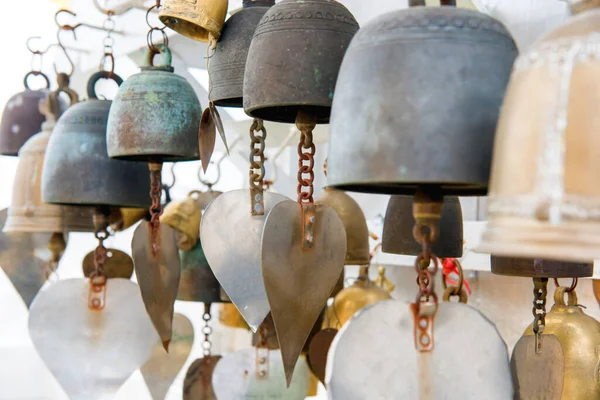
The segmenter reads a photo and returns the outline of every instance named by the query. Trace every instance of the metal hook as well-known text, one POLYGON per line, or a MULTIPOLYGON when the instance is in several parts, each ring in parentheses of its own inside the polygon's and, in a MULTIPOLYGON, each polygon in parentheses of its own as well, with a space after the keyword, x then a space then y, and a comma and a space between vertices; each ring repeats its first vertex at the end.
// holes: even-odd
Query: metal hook
MULTIPOLYGON (((80 27, 86 27, 92 29, 101 31, 105 31, 104 27, 97 26, 85 23, 78 23, 74 25, 64 24, 60 24, 59 19, 59 15, 65 13, 69 14, 71 16, 75 17, 77 14, 67 9, 61 9, 56 12, 55 17, 55 22, 57 26, 58 26, 60 30, 73 31, 75 36, 75 30, 80 27)), ((112 30, 111 32, 114 34, 118 34, 122 35, 124 33, 121 31, 112 30)))
POLYGON ((47 47, 44 51, 40 50, 34 50, 31 45, 31 42, 34 40, 41 40, 41 37, 39 36, 31 36, 33 37, 29 37, 26 41, 26 46, 27 48, 32 54, 37 55, 42 55, 46 53, 48 49, 47 47))
POLYGON ((164 187, 170 190, 171 189, 173 188, 176 183, 176 176, 174 170, 175 166, 177 163, 175 162, 171 165, 170 172, 172 179, 171 185, 163 184, 163 188, 164 187))
MULTIPOLYGON (((66 76, 71 77, 75 69, 75 66, 66 49, 61 40, 60 34, 63 30, 61 27, 57 32, 57 39, 58 45, 61 49, 63 53, 68 61, 70 65, 70 72, 66 74, 68 75, 66 76)), ((56 62, 54 62, 54 69, 56 74, 58 74, 59 73, 56 66, 56 62)), ((72 30, 73 36, 75 40, 77 39, 74 30, 72 30)))

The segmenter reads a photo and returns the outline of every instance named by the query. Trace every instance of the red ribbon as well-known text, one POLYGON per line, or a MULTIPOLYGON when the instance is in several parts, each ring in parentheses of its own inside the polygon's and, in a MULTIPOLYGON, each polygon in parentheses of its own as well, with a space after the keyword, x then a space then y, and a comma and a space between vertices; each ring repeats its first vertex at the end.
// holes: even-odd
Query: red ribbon
MULTIPOLYGON (((446 258, 442 260, 443 271, 443 275, 445 280, 448 285, 457 286, 459 282, 450 278, 450 275, 453 274, 458 277, 459 275, 459 270, 456 261, 456 259, 452 258, 446 258)), ((472 292, 469 284, 467 279, 463 279, 463 285, 466 289, 468 294, 471 295, 472 292)))

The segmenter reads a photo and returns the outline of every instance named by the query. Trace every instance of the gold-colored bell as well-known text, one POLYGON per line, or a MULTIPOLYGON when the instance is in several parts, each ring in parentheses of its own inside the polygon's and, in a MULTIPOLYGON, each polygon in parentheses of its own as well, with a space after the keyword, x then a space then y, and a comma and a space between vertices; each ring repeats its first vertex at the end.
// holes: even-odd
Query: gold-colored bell
POLYGON ((166 25, 175 31, 189 38, 205 42, 210 42, 211 46, 215 45, 220 36, 226 18, 228 7, 228 0, 165 0, 159 12, 159 19, 166 25))
POLYGON ((148 214, 148 209, 144 208, 113 208, 109 217, 110 225, 113 230, 118 231, 123 231, 134 225, 148 214))
MULTIPOLYGON (((577 303, 577 297, 575 291, 567 292, 569 288, 557 286, 554 297, 555 303, 550 312, 546 314, 545 321, 544 334, 556 336, 562 345, 565 361, 563 389, 561 399, 568 400, 600 399, 600 377, 598 369, 600 364, 600 322, 585 314, 577 303), (568 297, 567 305, 564 299, 566 293, 568 297)), ((533 335, 533 324, 525 330, 524 336, 533 335)))
POLYGON ((248 325, 243 318, 233 303, 220 303, 219 306, 219 321, 222 325, 233 328, 237 328, 241 329, 250 330, 248 325))
POLYGON ((199 239, 199 231, 201 219, 201 209, 199 203, 193 196, 195 192, 190 192, 185 200, 174 200, 165 206, 163 214, 160 218, 160 222, 169 225, 179 233, 178 238, 178 248, 183 251, 189 251, 196 245, 199 239))
POLYGON ((368 278, 368 267, 362 266, 357 280, 350 286, 342 290, 334 299, 333 303, 327 308, 324 320, 323 328, 331 328, 338 329, 344 325, 358 311, 367 306, 383 300, 387 300, 391 299, 390 293, 380 287, 368 278))
POLYGON ((342 191, 329 188, 325 188, 324 192, 314 203, 332 207, 337 212, 343 223, 346 230, 346 237, 347 241, 346 252, 345 265, 366 265, 370 263, 369 240, 369 233, 364 213, 356 201, 346 193, 342 191))
POLYGON ((576 15, 546 35, 518 57, 514 67, 503 105, 496 133, 488 199, 488 224, 478 251, 490 253, 494 255, 585 262, 600 258, 600 186, 596 183, 600 170, 600 158, 596 157, 600 120, 597 116, 597 105, 600 98, 599 92, 591 89, 600 84, 600 61, 595 50, 600 44, 600 2, 594 0, 570 1, 576 15))

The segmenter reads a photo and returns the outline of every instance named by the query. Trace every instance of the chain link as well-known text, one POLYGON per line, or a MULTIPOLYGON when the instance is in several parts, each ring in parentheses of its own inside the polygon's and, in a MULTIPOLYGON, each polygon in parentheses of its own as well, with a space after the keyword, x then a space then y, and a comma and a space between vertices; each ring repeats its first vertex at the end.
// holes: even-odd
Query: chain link
POLYGON ((210 307, 211 309, 211 303, 204 303, 204 313, 203 315, 204 325, 202 329, 202 333, 204 334, 204 340, 202 346, 204 357, 208 357, 211 355, 212 343, 210 339, 211 335, 213 331, 212 327, 210 326, 210 322, 212 317, 210 307))
POLYGON ((533 292, 534 296, 532 312, 534 317, 533 330, 534 334, 542 334, 544 330, 545 324, 546 308, 547 286, 548 282, 548 278, 534 278, 534 287, 533 292))
POLYGON ((112 35, 115 29, 115 22, 113 18, 114 12, 109 10, 106 14, 106 18, 103 22, 102 28, 106 31, 106 35, 103 40, 104 53, 101 60, 99 67, 99 71, 107 71, 114 75, 115 62, 113 52, 113 46, 115 42, 114 38, 112 35), (110 69, 106 69, 106 63, 108 60, 110 63, 110 69))
POLYGON ((316 149, 313 140, 312 129, 301 130, 301 138, 297 148, 299 157, 298 164, 298 172, 297 177, 298 183, 297 187, 298 203, 314 203, 313 197, 314 189, 313 185, 314 179, 314 157, 316 149))
POLYGON ((108 229, 108 220, 107 216, 101 213, 96 213, 94 216, 94 220, 95 230, 94 235, 98 241, 98 245, 94 252, 94 261, 95 271, 92 273, 91 278, 98 277, 104 277, 104 266, 106 262, 107 258, 107 250, 104 245, 104 241, 109 237, 108 229))
POLYGON ((419 291, 417 297, 417 303, 432 301, 437 303, 437 296, 435 292, 435 276, 439 268, 439 260, 431 250, 434 235, 432 229, 427 229, 425 225, 419 223, 415 223, 413 232, 419 232, 419 235, 414 235, 416 240, 418 241, 422 248, 415 261, 415 269, 417 273, 417 283, 419 287, 419 291), (429 268, 433 261, 433 268, 431 271, 429 268))
POLYGON ((259 119, 254 119, 249 131, 251 140, 249 160, 250 164, 249 171, 249 183, 251 188, 258 190, 262 188, 265 175, 265 166, 264 168, 265 157, 264 153, 265 147, 265 140, 267 136, 267 132, 263 124, 263 121, 259 119), (257 135, 260 131, 261 135, 257 135))
POLYGON ((162 163, 156 163, 152 162, 149 164, 150 172, 150 180, 151 182, 150 195, 152 202, 149 211, 151 216, 150 223, 151 247, 152 254, 155 259, 157 259, 160 253, 160 239, 159 235, 160 217, 163 212, 161 201, 162 189, 162 178, 161 174, 162 168, 162 163))
POLYGON ((165 33, 166 25, 164 25, 161 27, 157 27, 152 25, 149 20, 149 16, 153 9, 159 10, 161 7, 160 0, 157 0, 155 4, 148 8, 146 15, 146 23, 150 29, 147 34, 147 47, 157 54, 159 51, 156 45, 153 40, 154 32, 160 32, 162 37, 162 45, 168 49, 169 41, 166 31, 165 33))

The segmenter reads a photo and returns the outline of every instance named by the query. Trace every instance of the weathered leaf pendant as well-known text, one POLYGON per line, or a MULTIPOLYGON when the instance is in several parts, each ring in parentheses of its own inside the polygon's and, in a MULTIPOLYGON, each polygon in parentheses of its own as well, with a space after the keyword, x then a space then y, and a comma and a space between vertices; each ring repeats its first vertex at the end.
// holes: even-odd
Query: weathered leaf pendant
POLYGON ((270 210, 278 203, 288 199, 284 196, 269 192, 264 192, 264 201, 265 215, 259 216, 251 216, 250 190, 243 189, 227 192, 217 197, 206 210, 203 216, 200 231, 200 237, 206 258, 215 276, 231 300, 236 306, 252 330, 256 332, 259 326, 269 312, 269 305, 263 281, 261 258, 261 239, 266 218, 270 210))
MULTIPOLYGON (((134 264, 132 258, 126 253, 122 251, 114 249, 108 249, 106 261, 103 266, 104 274, 107 278, 116 278, 131 279, 134 269, 134 264)), ((83 272, 85 277, 90 277, 95 270, 94 255, 95 251, 90 251, 84 258, 82 265, 83 272)))
POLYGON ((268 215, 262 237, 262 275, 281 350, 288 383, 293 373, 294 366, 313 327, 338 281, 344 265, 346 250, 346 235, 343 223, 334 209, 323 205, 314 206, 315 212, 310 249, 303 248, 303 211, 301 205, 296 202, 289 200, 278 203, 268 215))
POLYGON ((29 333, 36 350, 71 400, 112 399, 122 385, 148 358, 158 342, 158 338, 144 309, 138 286, 129 280, 116 278, 107 280, 105 305, 102 310, 93 310, 88 307, 90 284, 87 279, 72 279, 60 280, 40 292, 31 305, 29 317, 29 333))
POLYGON ((229 150, 224 129, 222 121, 219 113, 215 105, 214 106, 214 102, 210 102, 209 104, 209 108, 212 116, 212 118, 220 135, 226 150, 227 154, 229 154, 229 150))
POLYGON ((325 376, 328 352, 338 331, 337 329, 329 328, 325 328, 316 333, 311 340, 308 347, 307 360, 309 368, 321 383, 325 383, 325 376))
POLYGON ((146 310, 160 337, 164 347, 167 351, 172 334, 172 325, 174 306, 178 289, 181 270, 180 256, 177 246, 176 231, 164 223, 159 226, 160 250, 158 259, 153 258, 151 247, 149 222, 142 222, 135 230, 132 241, 132 252, 137 280, 139 285, 146 310))
POLYGON ((217 400, 238 400, 242 399, 265 400, 305 400, 309 389, 309 373, 306 361, 302 358, 298 359, 297 370, 289 386, 287 388, 285 374, 279 350, 272 350, 268 352, 269 372, 268 377, 263 379, 257 378, 256 369, 256 348, 250 348, 231 353, 223 357, 218 363, 213 375, 213 386, 217 400))
POLYGON ((194 330, 191 322, 186 316, 176 313, 173 319, 173 338, 169 350, 169 354, 165 352, 161 344, 157 344, 154 348, 150 358, 140 369, 142 375, 153 399, 158 400, 164 400, 170 388, 179 372, 185 363, 191 351, 194 339, 194 330))
POLYGON ((535 336, 529 335, 521 337, 513 349, 511 361, 511 368, 515 384, 516 400, 533 400, 537 399, 550 400, 561 400, 565 373, 565 362, 563 348, 558 338, 554 335, 543 334, 542 339, 542 347, 538 354, 535 350, 535 336))
POLYGON ((194 361, 190 366, 188 370, 184 381, 183 400, 217 400, 213 389, 212 378, 215 368, 222 356, 216 355, 210 355, 194 361))
POLYGON ((418 352, 415 348, 414 328, 415 320, 409 304, 393 300, 384 300, 360 310, 340 331, 331 346, 327 363, 326 380, 329 398, 335 400, 394 399, 430 399, 435 400, 460 399, 513 400, 514 392, 506 345, 494 325, 477 310, 467 305, 459 303, 440 303, 434 322, 434 349, 430 352, 418 352))
POLYGON ((216 128, 212 113, 208 107, 202 113, 198 140, 199 146, 199 152, 203 170, 205 173, 209 165, 212 154, 214 150, 216 135, 216 128))

